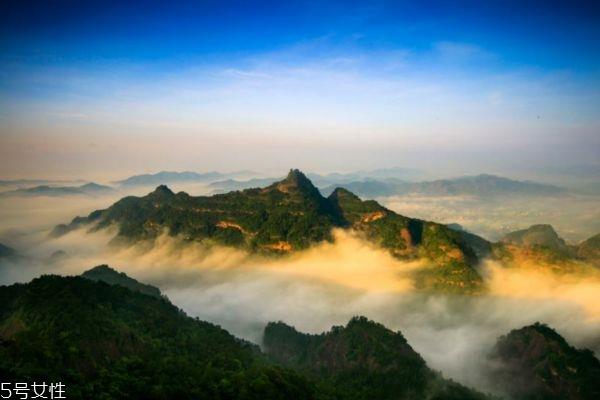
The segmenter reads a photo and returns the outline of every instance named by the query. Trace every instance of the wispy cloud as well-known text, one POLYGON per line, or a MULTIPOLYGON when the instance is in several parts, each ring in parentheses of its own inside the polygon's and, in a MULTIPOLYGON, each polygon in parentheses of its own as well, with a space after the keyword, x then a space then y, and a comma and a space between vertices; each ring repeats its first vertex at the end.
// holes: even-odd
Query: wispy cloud
MULTIPOLYGON (((15 70, 12 83, 3 85, 0 140, 26 140, 51 135, 59 142, 70 135, 86 135, 85 143, 100 143, 118 135, 122 148, 131 140, 144 147, 156 135, 194 136, 196 144, 216 136, 240 142, 240 136, 261 146, 281 140, 294 147, 299 142, 327 143, 343 152, 346 146, 371 150, 385 146, 415 163, 427 152, 450 158, 458 151, 474 154, 487 152, 501 137, 501 146, 509 157, 526 157, 522 147, 542 143, 561 143, 574 154, 582 142, 588 141, 579 155, 591 153, 589 138, 600 123, 594 106, 600 99, 596 85, 582 84, 573 72, 498 67, 495 55, 475 45, 455 42, 436 42, 420 53, 400 48, 372 50, 358 45, 340 46, 330 38, 324 37, 285 48, 212 62, 194 60, 173 64, 122 62, 100 63, 84 70, 71 67, 20 67, 15 70)), ((145 150, 151 163, 156 161, 156 155, 149 147, 145 150)), ((357 158, 354 154, 346 153, 346 157, 357 158)), ((247 148, 249 154, 259 150, 247 148)), ((373 155, 371 162, 381 159, 373 155)), ((11 154, 1 154, 10 160, 11 154)))

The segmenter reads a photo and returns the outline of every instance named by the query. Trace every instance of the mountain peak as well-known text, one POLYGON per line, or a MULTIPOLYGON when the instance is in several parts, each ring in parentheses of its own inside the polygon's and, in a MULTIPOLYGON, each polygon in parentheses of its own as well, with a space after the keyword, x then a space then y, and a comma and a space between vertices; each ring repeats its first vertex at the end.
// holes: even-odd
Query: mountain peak
POLYGON ((521 230, 509 233, 500 240, 505 243, 530 246, 533 245, 540 245, 552 248, 558 250, 566 250, 567 247, 565 241, 559 236, 551 225, 547 224, 536 224, 538 225, 533 225, 526 229, 521 230))
POLYGON ((342 187, 336 187, 333 191, 329 196, 329 199, 339 202, 341 199, 346 200, 362 202, 362 200, 355 194, 349 190, 342 187))
POLYGON ((80 275, 84 278, 95 281, 101 281, 111 285, 117 285, 125 287, 131 290, 136 291, 158 298, 162 298, 160 290, 153 286, 142 283, 128 276, 124 273, 114 269, 105 264, 102 264, 84 272, 80 275))
POLYGON ((308 182, 312 184, 312 182, 308 179, 304 173, 303 173, 298 169, 290 169, 290 170, 284 181, 289 182, 297 183, 298 184, 302 182, 308 182))
POLYGON ((275 183, 275 187, 280 191, 286 193, 294 191, 313 192, 318 192, 318 190, 309 179, 300 170, 291 168, 286 178, 279 182, 275 183))
POLYGON ((597 383, 600 376, 600 363, 591 350, 579 350, 573 347, 559 334, 551 328, 543 324, 537 323, 510 332, 499 338, 493 351, 490 356, 495 365, 502 365, 492 370, 495 383, 510 389, 508 395, 512 398, 597 398, 600 393, 597 383))
POLYGON ((161 195, 166 195, 170 196, 175 194, 174 193, 168 186, 164 185, 160 185, 156 187, 156 189, 150 194, 161 195))

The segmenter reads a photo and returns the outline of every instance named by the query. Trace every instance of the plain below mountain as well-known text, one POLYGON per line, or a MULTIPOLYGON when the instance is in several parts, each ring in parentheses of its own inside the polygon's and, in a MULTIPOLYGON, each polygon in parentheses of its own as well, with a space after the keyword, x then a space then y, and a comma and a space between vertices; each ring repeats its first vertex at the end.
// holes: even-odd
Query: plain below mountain
MULTIPOLYGON (((551 185, 527 181, 520 181, 487 174, 468 176, 452 179, 446 179, 422 182, 405 182, 394 179, 381 180, 369 179, 338 184, 359 195, 371 198, 398 195, 449 196, 475 196, 485 198, 501 196, 558 196, 567 194, 566 189, 551 185)), ((332 185, 323 188, 324 194, 333 191, 336 185, 332 185)))

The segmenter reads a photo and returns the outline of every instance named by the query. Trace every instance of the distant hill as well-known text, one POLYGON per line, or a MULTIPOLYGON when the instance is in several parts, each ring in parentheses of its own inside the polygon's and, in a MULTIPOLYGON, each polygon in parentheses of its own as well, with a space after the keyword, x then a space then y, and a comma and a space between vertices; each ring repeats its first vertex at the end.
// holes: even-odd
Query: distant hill
POLYGON ((144 174, 132 176, 123 180, 117 181, 114 183, 124 186, 151 186, 163 184, 168 184, 184 182, 191 182, 204 183, 226 178, 227 175, 217 172, 200 173, 187 171, 183 172, 162 171, 154 174, 144 174))
MULTIPOLYGON (((395 180, 383 180, 367 179, 360 181, 341 183, 339 185, 359 195, 367 197, 376 197, 398 195, 456 196, 463 195, 483 197, 502 196, 554 196, 566 194, 566 190, 557 186, 527 181, 518 181, 492 175, 483 174, 481 175, 422 182, 406 182, 395 180)), ((331 185, 322 189, 326 193, 332 191, 338 185, 331 185)))
POLYGON ((247 180, 240 180, 230 179, 213 182, 208 185, 208 188, 212 189, 216 193, 224 193, 232 191, 243 190, 252 188, 263 187, 271 184, 282 179, 280 178, 255 178, 247 180))
POLYGON ((362 317, 355 317, 344 327, 333 327, 331 331, 316 335, 304 334, 281 322, 268 324, 264 332, 263 346, 267 354, 278 363, 325 382, 325 391, 331 392, 332 398, 375 399, 432 398, 449 399, 482 399, 486 397, 451 381, 445 380, 438 374, 429 369, 422 357, 412 349, 400 332, 394 332, 381 325, 362 317))
POLYGON ((389 180, 406 181, 414 181, 418 179, 423 179, 426 175, 424 172, 416 169, 396 167, 394 168, 390 168, 370 170, 365 170, 343 173, 336 172, 327 174, 321 174, 311 173, 306 175, 318 186, 326 186, 324 185, 347 183, 356 181, 371 180, 376 180, 385 181, 389 180))
POLYGON ((565 193, 565 189, 556 186, 528 181, 519 181, 493 175, 481 174, 482 175, 468 176, 446 180, 440 180, 418 183, 411 187, 411 192, 435 195, 472 195, 477 196, 512 195, 531 195, 536 196, 559 195, 565 193))
POLYGON ((367 179, 360 181, 355 181, 330 185, 323 188, 323 193, 329 193, 336 189, 338 186, 348 190, 360 196, 369 198, 391 196, 405 193, 409 184, 406 182, 388 181, 384 181, 372 179, 367 179))
POLYGON ((113 285, 119 285, 141 293, 149 295, 154 297, 161 298, 162 295, 159 289, 151 285, 143 284, 121 272, 119 272, 111 268, 107 265, 99 265, 81 274, 81 277, 95 281, 101 281, 113 285))
POLYGON ((515 244, 523 246, 542 246, 559 251, 567 251, 568 248, 564 240, 560 237, 558 235, 551 225, 543 224, 529 226, 529 228, 513 232, 507 234, 500 240, 504 243, 511 244, 515 244))
POLYGON ((578 350, 568 344, 564 338, 548 326, 538 323, 513 331, 499 339, 490 357, 494 368, 494 380, 502 390, 506 392, 514 399, 574 399, 600 399, 600 362, 590 350, 578 350))
POLYGON ((0 244, 0 258, 5 258, 14 257, 18 254, 16 250, 12 248, 1 243, 0 244))
POLYGON ((81 184, 86 181, 80 180, 60 180, 38 179, 10 179, 8 180, 0 180, 0 187, 24 188, 43 185, 50 186, 71 186, 81 184))
POLYGON ((297 170, 291 170, 285 179, 265 187, 208 196, 193 197, 183 192, 175 194, 167 186, 160 186, 145 197, 125 197, 106 209, 94 211, 86 217, 77 217, 70 224, 57 226, 53 232, 54 237, 83 226, 93 229, 102 229, 115 224, 118 228, 118 240, 127 242, 155 238, 166 229, 172 235, 178 235, 191 241, 239 247, 253 252, 286 253, 307 248, 316 243, 332 240, 332 228, 352 229, 360 232, 368 239, 388 250, 396 257, 402 259, 427 258, 436 266, 419 277, 419 287, 465 292, 478 291, 483 280, 474 267, 490 250, 490 243, 472 234, 451 229, 442 224, 410 218, 397 214, 374 201, 364 201, 347 190, 337 189, 329 197, 325 198, 306 176, 297 170))
POLYGON ((560 237, 551 225, 543 224, 537 224, 524 229, 509 233, 502 237, 499 242, 492 245, 492 253, 496 259, 501 261, 507 265, 520 265, 523 260, 540 267, 546 267, 563 272, 582 272, 590 266, 600 266, 600 235, 594 236, 579 244, 567 244, 564 239, 560 237))
POLYGON ((114 189, 109 186, 101 185, 94 183, 88 183, 80 186, 51 186, 45 185, 13 190, 0 193, 0 197, 30 197, 47 196, 51 197, 74 196, 94 196, 114 193, 114 189))

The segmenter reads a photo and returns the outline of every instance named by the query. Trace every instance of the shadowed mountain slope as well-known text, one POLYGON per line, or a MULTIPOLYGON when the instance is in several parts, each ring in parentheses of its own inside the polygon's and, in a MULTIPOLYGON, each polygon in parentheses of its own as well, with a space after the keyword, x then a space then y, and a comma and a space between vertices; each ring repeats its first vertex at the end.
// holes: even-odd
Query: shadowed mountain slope
POLYGON ((494 378, 500 387, 515 399, 600 399, 600 361, 588 350, 578 350, 568 344, 562 336, 552 329, 545 325, 538 323, 513 331, 499 339, 490 358, 496 366, 494 378))
POLYGON ((355 317, 344 327, 334 327, 331 331, 317 335, 304 334, 281 322, 268 324, 265 329, 263 343, 266 353, 278 363, 323 381, 325 387, 330 387, 334 397, 340 397, 352 399, 416 399, 420 398, 469 399, 485 398, 484 396, 451 381, 445 380, 438 374, 428 368, 421 356, 412 349, 400 332, 394 332, 381 325, 362 317, 355 317))
POLYGON ((269 399, 312 399, 317 397, 314 385, 296 373, 268 364, 260 353, 258 347, 238 339, 219 327, 209 323, 190 318, 166 299, 146 295, 118 285, 111 285, 78 277, 43 276, 29 283, 0 287, 0 376, 9 382, 60 381, 66 385, 67 398, 78 399, 269 399))
MULTIPOLYGON (((360 399, 484 399, 481 395, 456 383, 446 380, 428 368, 423 360, 408 344, 402 335, 364 318, 353 318, 345 328, 338 327, 323 335, 303 335, 281 323, 269 324, 265 331, 265 341, 270 357, 263 354, 257 346, 236 338, 218 326, 189 317, 166 299, 144 294, 119 285, 77 277, 42 276, 28 283, 0 287, 0 376, 9 381, 59 381, 65 384, 68 399, 246 399, 250 400, 327 399, 351 400, 360 399)), ((123 279, 132 279, 121 273, 123 279)))
POLYGON ((576 248, 577 255, 582 258, 588 260, 593 263, 597 266, 600 266, 600 233, 591 237, 578 245, 576 248))
POLYGON ((107 265, 100 265, 86 271, 81 274, 81 277, 95 281, 101 281, 113 285, 119 285, 141 293, 149 295, 154 297, 161 298, 162 294, 158 288, 153 286, 141 283, 121 272, 119 272, 111 268, 107 265))

